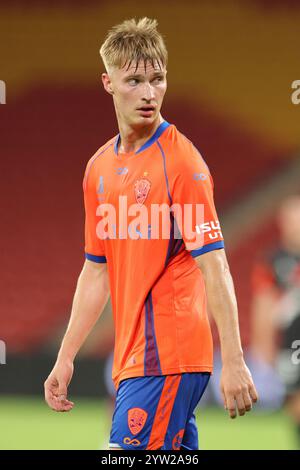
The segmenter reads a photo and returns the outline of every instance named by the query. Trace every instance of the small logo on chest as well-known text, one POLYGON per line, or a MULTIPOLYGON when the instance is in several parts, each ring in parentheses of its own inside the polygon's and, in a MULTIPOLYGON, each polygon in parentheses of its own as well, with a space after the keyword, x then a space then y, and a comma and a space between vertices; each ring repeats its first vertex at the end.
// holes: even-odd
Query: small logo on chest
POLYGON ((124 175, 128 173, 128 168, 126 167, 118 167, 116 173, 119 175, 124 175))

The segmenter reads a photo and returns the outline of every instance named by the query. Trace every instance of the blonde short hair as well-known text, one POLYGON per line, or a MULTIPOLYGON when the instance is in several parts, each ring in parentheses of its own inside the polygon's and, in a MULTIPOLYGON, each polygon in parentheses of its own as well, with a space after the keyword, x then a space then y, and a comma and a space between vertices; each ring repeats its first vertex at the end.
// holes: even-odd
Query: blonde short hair
POLYGON ((136 21, 135 19, 125 20, 123 23, 116 25, 110 29, 105 40, 100 49, 100 55, 103 61, 106 70, 108 73, 112 67, 124 68, 127 63, 129 69, 131 62, 136 63, 136 68, 140 61, 144 61, 145 67, 148 61, 154 66, 156 60, 160 68, 167 66, 168 54, 163 37, 157 30, 157 20, 145 17, 136 21))

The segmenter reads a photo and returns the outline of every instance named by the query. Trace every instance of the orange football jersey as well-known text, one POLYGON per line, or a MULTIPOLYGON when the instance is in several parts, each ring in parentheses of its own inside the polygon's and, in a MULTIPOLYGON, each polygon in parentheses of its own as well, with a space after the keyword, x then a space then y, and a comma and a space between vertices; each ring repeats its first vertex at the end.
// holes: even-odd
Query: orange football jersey
POLYGON ((213 200, 213 182, 207 166, 195 146, 173 125, 163 120, 154 134, 138 151, 119 155, 118 148, 120 136, 115 136, 97 151, 88 163, 83 181, 86 214, 85 235, 85 253, 88 260, 100 263, 107 262, 115 329, 115 341, 113 379, 116 389, 121 380, 131 377, 212 371, 212 339, 206 308, 206 298, 203 278, 194 258, 206 252, 225 247, 213 200))

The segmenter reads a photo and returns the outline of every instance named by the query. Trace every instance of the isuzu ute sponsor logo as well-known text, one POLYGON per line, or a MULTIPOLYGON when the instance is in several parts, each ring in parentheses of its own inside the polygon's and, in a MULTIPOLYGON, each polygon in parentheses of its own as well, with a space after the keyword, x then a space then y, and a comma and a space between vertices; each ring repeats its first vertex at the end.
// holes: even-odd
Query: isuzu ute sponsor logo
POLYGON ((198 234, 203 234, 208 233, 208 237, 213 240, 221 237, 222 239, 222 234, 220 226, 220 222, 218 220, 214 220, 212 221, 206 222, 199 225, 196 225, 195 229, 198 234))

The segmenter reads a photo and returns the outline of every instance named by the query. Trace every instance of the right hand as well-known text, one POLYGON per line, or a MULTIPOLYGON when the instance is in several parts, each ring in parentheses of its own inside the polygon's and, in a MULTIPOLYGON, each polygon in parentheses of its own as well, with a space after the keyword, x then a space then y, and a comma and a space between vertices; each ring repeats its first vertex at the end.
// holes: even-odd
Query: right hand
POLYGON ((55 411, 59 412, 63 412, 70 411, 75 404, 67 399, 67 388, 71 380, 73 373, 74 367, 73 362, 69 361, 65 361, 56 363, 53 369, 44 384, 45 396, 45 400, 49 407, 55 411))

